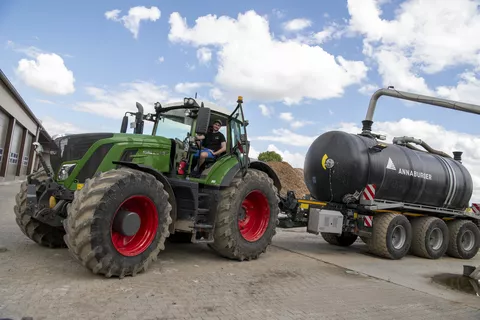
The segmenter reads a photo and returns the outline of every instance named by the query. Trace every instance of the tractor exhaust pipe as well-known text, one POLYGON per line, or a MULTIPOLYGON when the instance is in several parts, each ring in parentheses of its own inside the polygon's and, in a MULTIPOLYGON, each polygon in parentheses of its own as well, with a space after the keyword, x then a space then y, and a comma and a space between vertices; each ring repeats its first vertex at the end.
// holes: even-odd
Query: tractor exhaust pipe
POLYGON ((392 87, 384 88, 378 90, 372 95, 362 129, 363 133, 367 134, 371 134, 371 127, 373 123, 373 117, 378 99, 382 96, 388 96, 411 101, 432 105, 454 110, 480 115, 480 106, 472 104, 439 98, 405 92, 397 90, 392 87))
POLYGON ((136 106, 138 110, 137 114, 136 112, 135 126, 134 133, 139 134, 143 134, 144 122, 143 120, 144 110, 143 106, 138 102, 136 102, 136 106))

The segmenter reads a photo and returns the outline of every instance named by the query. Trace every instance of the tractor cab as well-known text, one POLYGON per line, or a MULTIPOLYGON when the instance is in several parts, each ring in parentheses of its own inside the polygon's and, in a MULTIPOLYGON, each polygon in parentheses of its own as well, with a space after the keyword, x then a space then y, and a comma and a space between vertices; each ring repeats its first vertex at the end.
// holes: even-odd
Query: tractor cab
POLYGON ((200 101, 193 98, 185 98, 180 102, 173 102, 163 105, 158 102, 154 105, 155 113, 144 114, 144 107, 137 102, 138 113, 126 112, 122 123, 121 132, 126 134, 128 122, 128 115, 135 117, 135 121, 130 124, 134 134, 143 134, 145 120, 153 124, 151 135, 170 139, 172 143, 171 156, 171 167, 176 169, 176 175, 191 175, 193 171, 198 171, 204 178, 210 172, 216 163, 233 155, 237 158, 242 169, 248 167, 248 157, 249 143, 247 139, 246 128, 248 121, 244 119, 243 107, 243 98, 238 96, 237 105, 232 112, 222 107, 204 101, 200 101), (199 168, 199 151, 203 148, 202 141, 198 137, 208 135, 213 129, 213 124, 219 120, 222 124, 220 130, 226 141, 226 150, 215 157, 206 158, 203 165, 199 168))

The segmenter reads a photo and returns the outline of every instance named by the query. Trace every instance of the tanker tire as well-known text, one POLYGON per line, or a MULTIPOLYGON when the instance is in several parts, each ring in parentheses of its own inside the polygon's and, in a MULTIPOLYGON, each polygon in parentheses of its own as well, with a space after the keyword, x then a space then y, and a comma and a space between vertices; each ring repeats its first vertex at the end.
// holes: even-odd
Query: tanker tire
POLYGON ((454 220, 447 223, 450 235, 449 245, 447 251, 447 255, 455 258, 464 259, 470 259, 476 256, 479 250, 480 242, 480 231, 478 227, 472 221, 466 220, 454 220), (462 237, 468 230, 472 232, 475 240, 475 243, 471 250, 467 251, 463 248, 461 243, 462 237))
POLYGON ((449 243, 449 231, 445 222, 441 219, 434 217, 419 217, 413 219, 411 223, 413 235, 411 249, 411 253, 416 256, 431 259, 439 259, 446 253, 449 243), (442 245, 436 250, 432 248, 429 240, 433 232, 437 227, 442 234, 442 245))
POLYGON ((276 234, 276 227, 278 224, 278 215, 280 211, 278 206, 279 200, 277 193, 277 188, 274 186, 273 181, 266 173, 255 169, 248 169, 244 178, 241 177, 241 171, 238 172, 229 186, 221 191, 220 200, 218 205, 214 236, 214 242, 207 245, 219 255, 229 259, 241 261, 257 259, 261 254, 266 252, 267 248, 271 245, 273 236, 276 234), (244 239, 240 232, 238 224, 238 211, 246 195, 252 190, 260 190, 267 198, 270 209, 270 215, 267 228, 261 238, 254 242, 250 242, 244 239))
POLYGON ((408 219, 404 216, 400 214, 386 213, 376 214, 373 220, 372 235, 368 244, 370 252, 380 257, 396 260, 403 258, 410 250, 412 238, 412 228, 408 219), (392 241, 393 230, 397 226, 402 226, 406 232, 405 244, 399 249, 394 248, 392 241))
POLYGON ((360 238, 364 244, 368 245, 371 238, 371 237, 360 236, 360 238))
POLYGON ((350 233, 343 233, 340 235, 332 233, 321 233, 322 238, 329 244, 338 246, 347 247, 351 245, 356 241, 358 236, 354 234, 350 233))
POLYGON ((84 187, 75 193, 74 201, 68 206, 68 218, 64 220, 64 227, 66 231, 65 240, 73 257, 94 274, 99 274, 109 278, 113 276, 121 278, 128 276, 133 276, 146 271, 151 263, 157 260, 157 256, 164 247, 165 240, 169 235, 169 226, 172 221, 170 214, 172 207, 168 200, 169 195, 164 189, 163 184, 152 175, 136 170, 128 168, 121 168, 108 171, 85 181, 84 187), (158 225, 154 239, 144 251, 135 256, 124 256, 114 247, 111 237, 110 227, 115 213, 124 200, 135 195, 144 196, 152 201, 156 208, 158 217, 158 225))
MULTIPOLYGON (((53 227, 33 218, 25 212, 26 208, 27 188, 28 182, 39 184, 48 179, 48 176, 43 168, 28 176, 27 181, 21 184, 19 193, 15 196, 16 204, 14 207, 14 212, 16 216, 16 222, 22 232, 30 239, 42 246, 50 248, 66 248, 66 245, 63 239, 65 232, 61 229, 53 227)), ((37 184, 37 192, 39 187, 37 184)))

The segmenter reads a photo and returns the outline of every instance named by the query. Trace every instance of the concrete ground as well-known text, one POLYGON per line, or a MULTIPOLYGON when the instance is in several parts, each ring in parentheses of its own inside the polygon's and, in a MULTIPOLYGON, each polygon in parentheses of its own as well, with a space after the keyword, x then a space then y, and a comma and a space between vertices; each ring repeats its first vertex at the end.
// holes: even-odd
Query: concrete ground
MULTIPOLYGON (((29 316, 35 319, 247 319, 422 319, 480 319, 480 298, 444 288, 431 282, 431 277, 438 273, 461 273, 464 262, 446 258, 436 261, 408 257, 400 261, 389 261, 369 256, 364 252, 365 246, 360 243, 346 249, 327 245, 320 237, 304 233, 302 229, 279 231, 271 248, 258 261, 234 262, 218 257, 204 245, 184 244, 168 244, 159 261, 151 266, 147 273, 123 279, 106 279, 92 274, 72 259, 66 249, 54 250, 40 247, 25 237, 16 226, 13 211, 14 197, 19 185, 0 185, 0 317, 16 319, 29 316)), ((479 258, 467 263, 480 264, 479 258)))

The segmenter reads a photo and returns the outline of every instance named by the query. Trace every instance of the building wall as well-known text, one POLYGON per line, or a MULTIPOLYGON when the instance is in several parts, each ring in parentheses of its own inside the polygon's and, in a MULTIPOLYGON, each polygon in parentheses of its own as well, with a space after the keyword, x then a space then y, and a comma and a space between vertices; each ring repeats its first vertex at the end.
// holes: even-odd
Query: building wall
POLYGON ((5 143, 7 138, 8 127, 10 120, 9 116, 2 110, 0 108, 0 165, 2 162, 3 158, 7 157, 8 159, 8 156, 4 154, 5 147, 5 143))
POLYGON ((21 107, 18 101, 14 97, 13 93, 9 89, 1 80, 0 83, 0 107, 2 108, 9 114, 13 117, 33 134, 35 134, 37 129, 38 125, 21 107))
POLYGON ((34 161, 35 157, 33 150, 32 143, 39 140, 39 136, 42 139, 51 139, 46 132, 41 132, 42 127, 38 119, 36 118, 1 70, 0 71, 0 182, 22 179, 35 169, 34 161))
POLYGON ((17 167, 19 164, 20 151, 22 142, 22 138, 23 128, 19 124, 15 124, 14 127, 10 147, 9 157, 6 172, 6 176, 7 180, 14 180, 16 175, 17 167))

